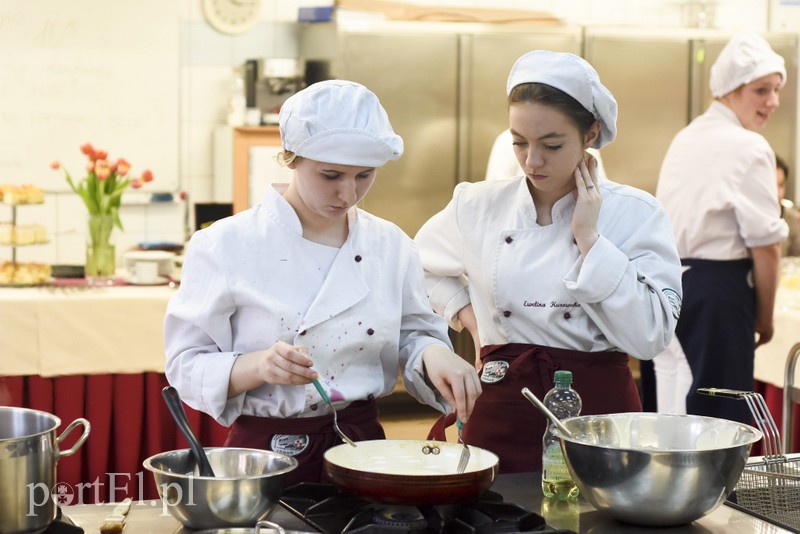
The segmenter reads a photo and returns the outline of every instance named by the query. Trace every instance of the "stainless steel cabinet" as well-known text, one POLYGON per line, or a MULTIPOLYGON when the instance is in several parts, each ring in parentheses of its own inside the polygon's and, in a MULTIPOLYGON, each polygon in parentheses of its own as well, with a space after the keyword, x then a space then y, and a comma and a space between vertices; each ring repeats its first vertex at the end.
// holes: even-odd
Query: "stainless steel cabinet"
POLYGON ((580 29, 572 27, 562 28, 501 27, 476 24, 386 23, 350 27, 342 24, 304 26, 301 35, 301 52, 306 59, 329 61, 331 77, 350 79, 364 84, 379 96, 397 133, 404 138, 405 156, 379 170, 378 179, 363 203, 365 209, 397 224, 412 236, 428 218, 443 208, 451 197, 454 186, 460 181, 474 181, 483 179, 490 150, 495 137, 508 126, 505 91, 506 79, 513 62, 524 52, 538 48, 580 53, 582 38, 580 29))

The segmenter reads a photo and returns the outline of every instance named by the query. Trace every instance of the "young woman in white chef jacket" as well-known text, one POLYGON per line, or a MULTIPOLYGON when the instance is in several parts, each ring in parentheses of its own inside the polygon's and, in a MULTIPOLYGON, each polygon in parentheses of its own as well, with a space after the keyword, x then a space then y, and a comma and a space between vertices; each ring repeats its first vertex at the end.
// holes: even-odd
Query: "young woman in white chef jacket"
POLYGON ((553 373, 559 369, 572 370, 575 388, 583 399, 583 414, 641 411, 638 391, 628 365, 628 354, 648 360, 663 350, 671 338, 679 312, 681 296, 680 264, 666 215, 653 197, 642 191, 598 178, 594 158, 585 152, 588 147, 602 148, 616 136, 617 104, 592 67, 578 56, 539 50, 524 54, 513 66, 508 81, 509 119, 515 153, 526 175, 510 180, 459 184, 450 203, 423 226, 416 237, 434 309, 456 328, 467 327, 479 348, 483 391, 463 432, 465 442, 499 453, 501 472, 535 471, 541 469, 541 449, 546 420, 519 392, 526 385, 540 398, 553 386, 553 373))
POLYGON ((407 390, 419 400, 444 412, 453 409, 466 420, 481 389, 474 367, 452 352, 445 321, 432 311, 424 288, 424 275, 413 242, 399 227, 356 208, 376 179, 377 168, 402 155, 403 140, 393 132, 386 114, 373 92, 354 82, 334 80, 314 84, 287 99, 279 116, 284 161, 296 173, 283 196, 270 187, 260 204, 193 234, 186 253, 180 288, 170 301, 165 320, 166 376, 187 404, 232 427, 226 445, 269 449, 295 456, 300 463, 290 481, 321 481, 323 451, 342 442, 333 432, 331 412, 310 381, 317 377, 338 409, 339 427, 353 440, 385 438, 374 400, 392 392, 400 370, 407 390))
POLYGON ((662 163, 656 194, 670 218, 680 256, 687 270, 682 276, 685 292, 684 313, 676 328, 676 336, 666 352, 655 359, 659 411, 713 416, 749 423, 753 420, 745 403, 697 394, 697 387, 714 387, 750 391, 754 388, 755 346, 768 342, 773 334, 773 311, 779 273, 780 243, 789 233, 779 211, 774 152, 760 133, 779 104, 779 92, 787 80, 784 61, 760 35, 745 32, 732 36, 711 68, 709 84, 714 99, 709 108, 675 136, 662 163))

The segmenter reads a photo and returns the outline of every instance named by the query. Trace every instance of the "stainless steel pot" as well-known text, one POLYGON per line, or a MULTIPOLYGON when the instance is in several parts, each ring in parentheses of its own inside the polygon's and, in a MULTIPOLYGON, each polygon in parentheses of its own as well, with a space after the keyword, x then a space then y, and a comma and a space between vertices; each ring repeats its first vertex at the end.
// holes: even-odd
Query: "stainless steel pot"
POLYGON ((55 518, 57 510, 51 492, 57 482, 56 467, 58 458, 73 455, 89 436, 90 423, 82 418, 74 419, 59 437, 55 433, 62 421, 50 413, 29 409, 12 407, 0 407, 0 492, 0 532, 6 533, 44 530, 55 518), (83 433, 72 447, 63 451, 57 446, 79 425, 83 426, 83 433))

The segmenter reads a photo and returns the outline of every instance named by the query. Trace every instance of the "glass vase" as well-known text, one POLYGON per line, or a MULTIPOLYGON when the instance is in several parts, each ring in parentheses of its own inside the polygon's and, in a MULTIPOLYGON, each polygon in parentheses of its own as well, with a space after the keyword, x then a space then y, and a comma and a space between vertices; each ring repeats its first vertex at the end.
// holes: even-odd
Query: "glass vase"
POLYGON ((88 236, 86 246, 85 277, 89 285, 112 285, 116 268, 115 247, 112 241, 112 234, 114 227, 114 217, 109 214, 100 214, 98 215, 90 215, 88 219, 88 236))

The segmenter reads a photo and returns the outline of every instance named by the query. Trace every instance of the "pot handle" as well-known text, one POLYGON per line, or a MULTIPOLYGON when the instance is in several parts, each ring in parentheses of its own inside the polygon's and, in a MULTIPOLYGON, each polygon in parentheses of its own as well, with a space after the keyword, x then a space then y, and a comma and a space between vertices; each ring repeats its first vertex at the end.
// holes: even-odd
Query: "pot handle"
POLYGON ((277 534, 285 534, 285 530, 279 525, 270 521, 265 520, 261 520, 256 523, 255 532, 256 534, 260 534, 262 528, 268 528, 272 530, 277 534))
POLYGON ((82 425, 84 429, 82 434, 71 448, 63 451, 59 449, 57 451, 56 460, 61 457, 70 456, 76 452, 89 436, 91 426, 88 420, 82 418, 78 418, 71 422, 61 435, 57 437, 56 442, 59 445, 71 432, 75 428, 79 425, 82 425))

